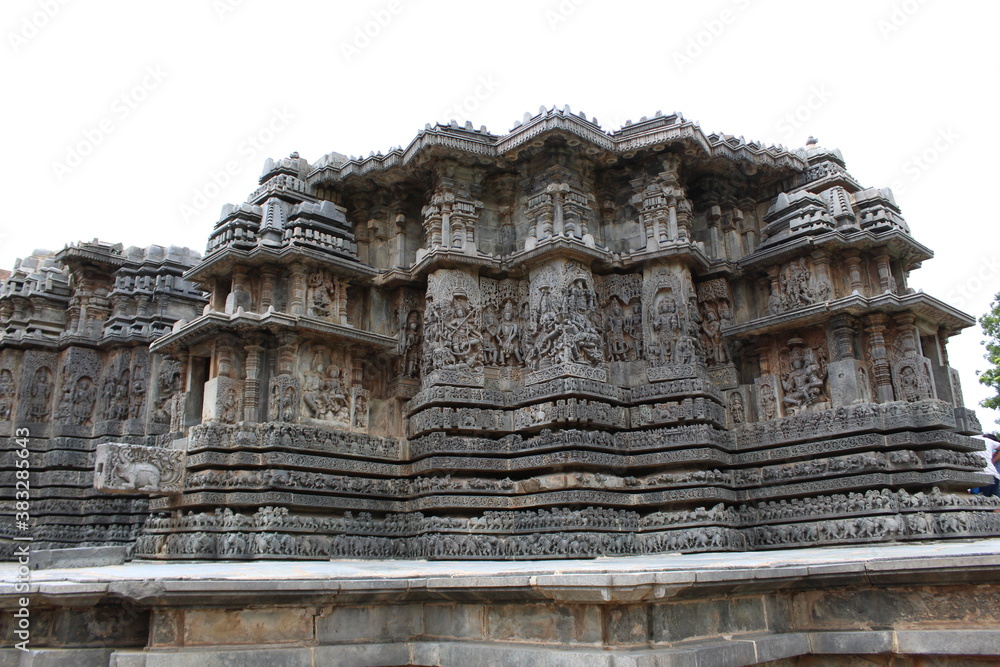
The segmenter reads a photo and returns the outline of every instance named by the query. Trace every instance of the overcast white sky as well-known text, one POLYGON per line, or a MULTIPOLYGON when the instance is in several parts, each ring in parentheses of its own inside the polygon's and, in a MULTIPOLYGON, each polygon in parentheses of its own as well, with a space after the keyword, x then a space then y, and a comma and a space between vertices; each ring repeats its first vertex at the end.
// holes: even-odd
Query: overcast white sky
MULTIPOLYGON (((96 238, 128 245, 185 245, 201 251, 222 204, 242 201, 254 187, 264 159, 298 151, 311 162, 330 151, 359 155, 407 144, 425 123, 458 118, 503 134, 528 110, 567 103, 612 130, 657 110, 682 112, 708 132, 719 131, 796 147, 815 134, 824 146, 842 148, 849 169, 864 186, 892 187, 916 238, 937 253, 910 282, 978 317, 1000 287, 998 213, 988 202, 997 190, 994 148, 998 93, 1000 3, 932 0, 712 0, 704 2, 603 0, 358 0, 351 2, 236 0, 91 0, 4 0, 0 13, 0 73, 4 94, 0 173, 5 195, 0 222, 0 269, 37 248, 60 249, 66 242, 96 238)), ((952 341, 951 360, 961 372, 968 406, 987 395, 974 374, 984 366, 978 326, 952 341)), ((990 428, 997 414, 980 408, 980 419, 990 428)))

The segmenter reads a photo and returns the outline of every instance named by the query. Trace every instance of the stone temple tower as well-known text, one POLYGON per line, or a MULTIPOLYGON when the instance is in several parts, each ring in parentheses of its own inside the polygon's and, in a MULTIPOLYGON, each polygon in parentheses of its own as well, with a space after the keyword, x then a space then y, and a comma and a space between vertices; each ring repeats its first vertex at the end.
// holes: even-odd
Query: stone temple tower
POLYGON ((813 145, 795 152, 704 132, 680 114, 656 114, 612 133, 565 107, 529 114, 505 136, 459 124, 428 126, 406 147, 361 159, 330 153, 312 164, 297 155, 266 163, 258 189, 240 206, 225 206, 204 255, 183 277, 209 294, 203 313, 181 318, 148 348, 158 391, 150 418, 161 426, 152 439, 103 441, 96 451, 96 485, 107 492, 148 494, 151 515, 135 545, 135 557, 159 559, 554 558, 918 540, 994 534, 1000 525, 991 502, 965 493, 982 482, 976 418, 963 404, 957 375, 947 362, 946 341, 974 320, 907 284, 909 273, 932 255, 913 238, 889 191, 863 187, 847 172, 841 153, 813 145))

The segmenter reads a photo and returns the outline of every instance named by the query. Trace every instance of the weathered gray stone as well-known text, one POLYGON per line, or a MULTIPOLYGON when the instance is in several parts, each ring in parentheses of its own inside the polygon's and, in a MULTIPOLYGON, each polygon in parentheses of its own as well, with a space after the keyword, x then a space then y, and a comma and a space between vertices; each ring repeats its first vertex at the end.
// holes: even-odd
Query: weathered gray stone
POLYGON ((76 649, 34 649, 24 652, 19 663, 20 667, 107 667, 112 653, 111 649, 76 649))
POLYGON ((421 634, 426 638, 480 640, 485 638, 485 623, 486 613, 483 605, 441 603, 441 604, 423 604, 423 630, 421 634))
POLYGON ((36 569, 44 569, 90 567, 122 564, 126 559, 126 548, 122 546, 105 546, 103 547, 85 547, 75 548, 34 550, 31 554, 31 568, 36 569))
POLYGON ((755 661, 760 663, 806 655, 810 652, 810 636, 806 633, 780 633, 763 636, 755 636, 746 640, 753 642, 755 649, 755 661))
POLYGON ((316 629, 317 641, 322 644, 365 641, 378 643, 405 642, 423 632, 423 611, 420 605, 395 605, 373 604, 362 607, 335 607, 328 614, 316 619, 316 629))
POLYGON ((600 615, 596 609, 581 605, 507 604, 486 605, 485 612, 486 637, 495 641, 517 641, 568 644, 594 644, 602 641, 602 625, 600 615))
POLYGON ((974 630, 970 629, 946 630, 927 630, 899 630, 895 632, 898 652, 910 655, 952 655, 975 656, 1000 656, 1000 630, 974 630))
POLYGON ((275 648, 257 647, 252 649, 226 649, 207 651, 192 650, 181 652, 149 652, 146 657, 145 667, 314 667, 312 648, 275 648))
POLYGON ((254 645, 311 642, 315 640, 314 611, 307 609, 278 607, 270 609, 245 609, 233 610, 199 609, 189 610, 184 613, 183 626, 183 646, 228 644, 233 645, 254 645))
POLYGON ((847 631, 813 632, 809 634, 809 640, 811 652, 816 655, 837 654, 860 655, 892 653, 894 649, 894 632, 870 630, 854 632, 847 631))
POLYGON ((433 662, 413 662, 411 655, 411 647, 406 643, 395 643, 387 644, 376 643, 361 645, 320 646, 313 649, 314 662, 309 665, 334 665, 346 667, 392 667, 396 665, 421 664, 442 664, 433 662))

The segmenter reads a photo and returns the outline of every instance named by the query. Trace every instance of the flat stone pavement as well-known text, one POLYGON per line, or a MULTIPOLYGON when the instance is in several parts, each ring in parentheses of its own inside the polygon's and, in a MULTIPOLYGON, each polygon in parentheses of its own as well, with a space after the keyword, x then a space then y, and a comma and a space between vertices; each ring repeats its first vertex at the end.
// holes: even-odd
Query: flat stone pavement
MULTIPOLYGON (((497 561, 355 560, 312 561, 171 561, 135 561, 119 565, 41 570, 31 572, 33 590, 56 594, 69 583, 90 584, 124 582, 218 582, 231 591, 239 589, 237 582, 266 582, 281 589, 284 581, 296 588, 330 589, 329 584, 355 582, 363 586, 381 582, 392 588, 415 581, 451 583, 454 587, 484 585, 531 586, 538 576, 589 585, 627 585, 629 579, 673 584, 788 578, 802 579, 814 576, 973 568, 1000 566, 1000 538, 972 540, 778 550, 764 552, 672 554, 573 560, 497 561)), ((14 595, 13 585, 18 581, 17 563, 0 563, 0 596, 14 595)))

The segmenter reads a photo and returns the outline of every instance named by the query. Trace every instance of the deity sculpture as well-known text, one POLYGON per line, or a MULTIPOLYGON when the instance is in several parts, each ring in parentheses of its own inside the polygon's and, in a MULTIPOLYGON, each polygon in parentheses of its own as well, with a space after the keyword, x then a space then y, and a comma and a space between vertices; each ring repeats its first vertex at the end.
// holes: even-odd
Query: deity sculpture
POLYGON ((673 360, 680 324, 676 302, 668 296, 660 301, 657 313, 653 320, 653 330, 657 335, 656 341, 658 345, 655 349, 660 363, 669 363, 673 360))
POLYGON ((52 392, 51 381, 51 371, 45 367, 41 367, 36 370, 29 392, 28 411, 29 420, 38 422, 47 420, 49 414, 49 405, 52 392))
POLYGON ((513 302, 507 300, 505 304, 501 315, 501 321, 497 336, 499 344, 499 364, 504 365, 510 365, 514 362, 521 365, 522 361, 520 346, 520 327, 516 319, 516 314, 513 302))
POLYGON ((815 360, 812 350, 803 351, 801 339, 792 339, 789 343, 792 348, 789 357, 790 370, 782 377, 782 387, 784 391, 783 403, 794 412, 801 410, 819 401, 823 394, 823 388, 825 383, 820 366, 815 360))
POLYGON ((626 360, 629 349, 625 337, 626 319, 622 307, 617 301, 613 301, 610 307, 607 320, 608 351, 612 361, 622 361, 626 360))

